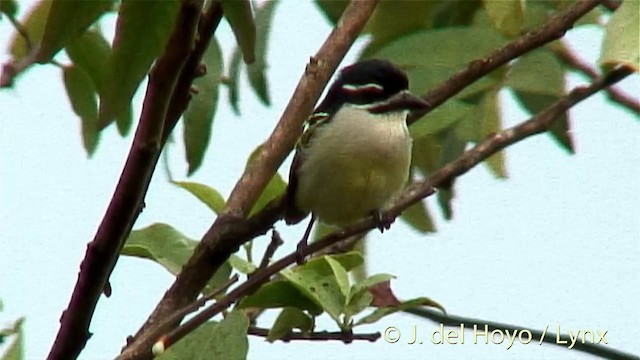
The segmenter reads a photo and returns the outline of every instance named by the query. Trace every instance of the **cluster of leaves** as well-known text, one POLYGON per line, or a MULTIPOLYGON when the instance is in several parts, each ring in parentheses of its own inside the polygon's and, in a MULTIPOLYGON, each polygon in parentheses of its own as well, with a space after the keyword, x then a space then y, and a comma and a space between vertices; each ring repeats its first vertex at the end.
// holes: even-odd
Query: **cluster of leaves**
MULTIPOLYGON (((153 4, 137 1, 101 0, 82 2, 41 0, 32 7, 21 20, 17 22, 18 3, 14 0, 1 0, 0 12, 21 25, 22 33, 16 31, 8 48, 15 64, 25 61, 31 64, 51 64, 60 67, 71 107, 81 121, 83 145, 90 156, 97 148, 101 131, 115 122, 119 133, 125 137, 129 132, 133 121, 132 98, 154 62, 164 50, 178 12, 180 2, 176 0, 161 1, 153 4), (106 39, 99 26, 99 19, 117 13, 116 33, 112 43, 106 39), (72 63, 62 64, 54 58, 63 50, 72 63)), ((270 1, 256 11, 255 23, 250 1, 221 1, 225 17, 232 27, 239 44, 231 60, 227 83, 233 108, 239 113, 237 85, 242 57, 248 65, 248 78, 256 93, 266 105, 270 104, 265 73, 265 54, 269 22, 277 1, 270 1), (256 37, 256 23, 263 31, 256 37)), ((208 146, 218 99, 219 87, 223 82, 224 60, 217 41, 213 39, 203 59, 207 69, 206 75, 194 82, 198 90, 184 115, 184 141, 189 175, 198 169, 208 146)))

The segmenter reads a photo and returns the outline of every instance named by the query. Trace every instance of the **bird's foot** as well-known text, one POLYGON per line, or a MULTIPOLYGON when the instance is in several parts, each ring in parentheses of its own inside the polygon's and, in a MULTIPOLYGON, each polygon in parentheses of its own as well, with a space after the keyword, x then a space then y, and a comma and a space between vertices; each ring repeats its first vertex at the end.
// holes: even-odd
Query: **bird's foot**
POLYGON ((372 211, 372 216, 377 227, 380 231, 382 233, 390 228, 391 224, 395 221, 395 217, 390 215, 385 211, 381 209, 377 209, 372 211))

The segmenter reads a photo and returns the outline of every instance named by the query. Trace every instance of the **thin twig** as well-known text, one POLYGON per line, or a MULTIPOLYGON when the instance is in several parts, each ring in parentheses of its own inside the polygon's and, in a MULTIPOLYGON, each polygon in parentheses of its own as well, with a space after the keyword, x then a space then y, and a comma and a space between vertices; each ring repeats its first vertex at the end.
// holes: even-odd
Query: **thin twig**
MULTIPOLYGON (((455 178, 465 173, 485 159, 508 146, 528 137, 545 132, 549 129, 554 120, 578 103, 599 91, 623 79, 634 72, 630 68, 622 67, 614 70, 605 77, 599 79, 588 86, 575 87, 571 92, 528 120, 516 126, 504 130, 489 137, 473 148, 467 151, 456 160, 436 171, 431 175, 428 181, 417 181, 405 190, 399 200, 388 211, 389 216, 396 217, 405 209, 435 192, 434 187, 449 183, 455 178)), ((298 253, 294 252, 273 263, 266 268, 256 273, 217 302, 208 307, 180 326, 164 336, 170 343, 174 343, 214 316, 218 314, 241 298, 248 295, 259 286, 265 283, 275 274, 296 262, 298 253)), ((331 233, 302 249, 302 255, 307 256, 346 239, 351 236, 376 228, 377 223, 373 218, 369 217, 345 228, 331 233)))
POLYGON ((514 333, 520 333, 523 329, 527 329, 531 334, 534 341, 538 341, 559 346, 566 348, 568 344, 574 344, 572 350, 580 351, 609 359, 632 360, 637 360, 639 356, 593 343, 578 341, 573 342, 569 336, 546 331, 532 330, 527 327, 519 326, 473 318, 451 315, 425 308, 409 309, 403 311, 413 315, 430 320, 448 327, 459 327, 464 324, 465 329, 472 329, 474 325, 479 326, 484 332, 485 328, 490 332, 495 330, 508 331, 514 333))
POLYGON ((138 127, 128 157, 112 199, 93 240, 88 246, 85 256, 80 266, 80 272, 69 305, 62 315, 60 328, 47 359, 76 359, 90 337, 89 327, 95 307, 113 269, 125 240, 137 218, 160 152, 164 119, 179 76, 195 38, 197 25, 203 4, 203 0, 183 0, 174 29, 169 39, 164 53, 158 60, 150 73, 149 82, 138 127))
MULTIPOLYGON (((600 75, 596 69, 581 59, 564 44, 564 46, 560 46, 554 51, 559 58, 567 65, 589 77, 592 80, 598 78, 600 75)), ((637 115, 640 115, 640 100, 624 93, 621 89, 614 86, 607 89, 606 91, 610 99, 629 109, 637 115)))
MULTIPOLYGON (((380 332, 356 334, 341 332, 329 332, 325 331, 306 333, 293 331, 278 339, 279 340, 286 342, 297 340, 314 341, 329 341, 334 340, 341 341, 345 343, 349 343, 355 340, 361 340, 373 342, 377 341, 381 336, 380 332)), ((247 333, 254 336, 267 337, 270 329, 255 327, 249 327, 247 333)))
POLYGON ((266 249, 259 266, 257 270, 263 269, 267 267, 273 256, 278 247, 285 243, 284 242, 279 233, 276 229, 272 229, 272 235, 271 240, 266 249))

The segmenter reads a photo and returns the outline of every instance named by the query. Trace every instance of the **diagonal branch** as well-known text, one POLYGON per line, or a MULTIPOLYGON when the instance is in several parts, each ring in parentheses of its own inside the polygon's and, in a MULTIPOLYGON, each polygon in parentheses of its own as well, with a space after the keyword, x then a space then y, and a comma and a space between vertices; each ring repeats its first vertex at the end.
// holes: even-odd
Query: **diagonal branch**
POLYGON ((533 341, 537 341, 555 345, 566 348, 568 344, 574 344, 572 349, 608 359, 630 360, 639 359, 637 355, 626 353, 616 349, 588 342, 577 341, 573 342, 569 336, 556 333, 548 332, 546 327, 544 331, 532 330, 524 326, 518 326, 479 319, 465 317, 446 314, 426 308, 404 310, 406 312, 419 317, 424 318, 449 327, 459 327, 463 324, 466 330, 472 325, 476 325, 483 328, 486 326, 489 332, 497 329, 503 331, 509 331, 513 333, 519 332, 526 328, 531 333, 533 341))
MULTIPOLYGON (((459 157, 431 175, 428 180, 415 182, 405 190, 400 198, 388 211, 388 215, 395 218, 410 206, 435 192, 435 187, 450 183, 456 178, 462 175, 492 155, 517 142, 534 135, 546 132, 557 118, 579 102, 621 80, 633 73, 632 69, 625 67, 621 67, 614 70, 605 77, 598 79, 588 86, 574 88, 571 92, 528 120, 516 126, 504 130, 489 137, 459 157)), ((278 272, 295 263, 298 255, 295 251, 265 268, 256 271, 243 283, 231 291, 223 298, 214 304, 208 307, 180 326, 162 337, 162 343, 173 344, 205 322, 225 309, 243 297, 249 295, 278 272)), ((361 234, 377 227, 377 223, 371 216, 352 225, 329 234, 318 240, 302 250, 302 255, 306 256, 320 251, 357 234, 361 234)), ((150 354, 151 344, 144 351, 131 359, 146 359, 150 354)), ((154 335, 156 340, 160 338, 160 333, 154 335)))
MULTIPOLYGON (((293 331, 278 339, 284 342, 288 342, 296 340, 317 341, 327 341, 334 340, 341 341, 345 343, 349 343, 355 340, 363 340, 373 342, 377 341, 381 336, 380 332, 372 333, 367 333, 355 334, 343 332, 329 332, 325 331, 305 333, 293 331)), ((269 329, 254 327, 249 327, 247 333, 250 335, 264 337, 268 337, 269 329)))
POLYGON ((377 0, 351 2, 335 28, 316 54, 312 57, 281 118, 254 161, 247 168, 230 195, 225 212, 217 218, 200 243, 176 280, 135 337, 135 342, 126 349, 122 356, 126 358, 149 347, 154 338, 150 339, 143 335, 162 319, 193 300, 216 270, 238 247, 237 243, 226 240, 235 237, 248 212, 261 192, 295 144, 302 130, 303 123, 310 113, 332 74, 361 31, 377 4, 377 0))
MULTIPOLYGON (((556 55, 566 64, 587 76, 593 80, 600 76, 597 70, 587 63, 586 63, 564 45, 555 50, 556 55)), ((637 115, 640 115, 640 101, 636 98, 625 93, 620 89, 616 87, 610 87, 606 91, 610 100, 614 101, 627 108, 637 115)))
POLYGON ((602 0, 582 0, 563 12, 553 17, 538 29, 530 32, 504 47, 496 50, 484 59, 475 60, 465 69, 451 76, 447 81, 433 89, 423 98, 432 106, 428 109, 412 113, 408 121, 408 125, 414 122, 461 91, 472 83, 496 69, 514 59, 528 52, 560 38, 572 27, 575 22, 602 2, 602 0))
POLYGON ((125 165, 111 201, 93 240, 88 246, 85 256, 80 267, 80 273, 69 304, 61 318, 61 325, 50 353, 47 359, 76 359, 90 337, 89 326, 99 298, 115 265, 121 248, 139 213, 161 149, 163 128, 169 102, 194 40, 203 2, 199 0, 183 0, 176 24, 167 45, 165 52, 158 60, 151 72, 139 124, 125 165))

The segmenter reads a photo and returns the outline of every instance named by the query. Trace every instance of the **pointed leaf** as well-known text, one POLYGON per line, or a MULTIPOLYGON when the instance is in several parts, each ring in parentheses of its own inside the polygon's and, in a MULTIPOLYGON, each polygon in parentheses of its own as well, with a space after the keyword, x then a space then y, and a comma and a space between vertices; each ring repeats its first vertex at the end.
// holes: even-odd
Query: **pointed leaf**
MULTIPOLYGON (((482 102, 481 127, 481 133, 483 138, 499 132, 501 129, 501 114, 498 93, 497 89, 496 91, 489 91, 486 93, 482 102)), ((506 178, 505 155, 504 151, 499 151, 485 160, 485 163, 497 178, 506 178)))
POLYGON ((54 0, 52 4, 47 18, 47 22, 39 49, 35 60, 40 63, 44 63, 49 62, 60 49, 61 49, 70 41, 81 36, 89 26, 98 20, 102 14, 110 10, 113 5, 113 0, 72 1, 66 0, 54 0))
POLYGON ((637 43, 640 36, 640 2, 632 0, 624 0, 621 5, 613 14, 606 26, 606 34, 602 46, 601 56, 599 60, 600 65, 608 68, 622 64, 632 67, 636 72, 640 71, 640 48, 637 43))
POLYGON ((496 28, 505 34, 511 37, 519 36, 524 23, 525 4, 525 0, 502 0, 498 1, 492 0, 483 0, 483 4, 486 12, 496 28))
POLYGON ((312 318, 301 310, 293 307, 288 307, 283 309, 276 319, 271 329, 270 328, 266 341, 273 342, 285 336, 295 328, 299 329, 303 332, 309 332, 313 329, 314 323, 312 318))
MULTIPOLYGON (((552 125, 549 132, 554 140, 564 149, 570 154, 575 153, 574 143, 567 111, 560 118, 555 120, 552 125)), ((559 99, 559 96, 553 96, 537 94, 520 91, 515 91, 516 97, 526 110, 533 115, 541 111, 559 99)))
POLYGON ((87 72, 98 92, 102 92, 105 87, 105 75, 108 59, 111 55, 111 49, 110 45, 99 30, 95 29, 90 29, 78 38, 68 43, 65 48, 67 54, 74 64, 87 72))
POLYGON ((87 73, 82 69, 76 66, 67 66, 63 68, 63 75, 65 87, 74 113, 80 117, 82 126, 83 143, 88 155, 92 155, 96 148, 99 140, 98 123, 98 108, 95 87, 87 73))
POLYGON ((340 315, 343 311, 345 303, 345 296, 342 292, 340 286, 333 269, 327 260, 328 256, 311 259, 305 264, 292 269, 286 269, 281 272, 282 275, 309 298, 313 299, 316 304, 320 306, 333 318, 336 323, 341 324, 340 315))
MULTIPOLYGON (((250 212, 249 217, 261 210, 265 206, 272 200, 281 195, 285 192, 287 185, 282 178, 277 172, 271 179, 254 205, 250 212)), ((246 166, 247 167, 256 159, 261 150, 262 146, 263 145, 259 145, 250 155, 247 161, 246 166)))
POLYGON ((453 99, 446 102, 412 124, 409 128, 411 136, 414 140, 419 139, 427 135, 436 133, 450 126, 471 113, 474 108, 472 105, 453 99))
POLYGON ((376 274, 369 277, 353 285, 350 290, 349 295, 347 299, 347 302, 351 301, 352 298, 359 293, 366 290, 371 287, 382 282, 388 281, 395 278, 395 275, 380 273, 382 274, 376 274))
POLYGON ((206 185, 198 183, 193 182, 181 181, 173 181, 172 183, 188 191, 202 202, 208 206, 213 212, 217 214, 223 210, 225 205, 225 201, 218 191, 206 185))
POLYGON ((157 223, 141 229, 132 231, 125 244, 121 252, 122 255, 132 256, 144 258, 152 260, 158 263, 167 269, 172 275, 177 275, 192 254, 197 242, 187 237, 169 225, 161 223, 157 223))
POLYGON ((299 309, 306 310, 315 315, 322 313, 322 308, 315 303, 313 299, 307 296, 289 281, 277 280, 268 283, 264 285, 253 294, 246 297, 238 304, 238 309, 253 308, 275 308, 294 307, 299 309))
POLYGON ((246 359, 248 351, 248 345, 247 330, 250 322, 244 313, 237 311, 232 311, 219 323, 211 321, 204 324, 169 348, 167 351, 159 355, 156 359, 161 360, 180 360, 184 359, 201 360, 217 359, 234 360, 242 360, 246 359))
POLYGON ((229 258, 229 264, 235 269, 241 273, 246 274, 250 274, 254 272, 257 268, 257 266, 250 262, 234 254, 232 254, 229 258))
POLYGON ((107 81, 104 93, 101 95, 99 127, 104 128, 125 111, 140 83, 147 73, 152 63, 163 51, 174 24, 179 5, 179 1, 173 0, 160 1, 151 3, 132 0, 123 0, 120 6, 117 23, 112 55, 109 59, 106 71, 106 77, 107 81))
POLYGON ((505 84, 515 90, 536 94, 556 96, 562 96, 565 91, 565 72, 563 66, 553 54, 547 50, 539 50, 523 56, 514 64, 508 74, 505 84))
POLYGON ((2 357, 3 360, 21 360, 25 359, 24 350, 24 339, 23 328, 24 318, 19 318, 14 324, 11 330, 12 337, 9 341, 12 343, 6 348, 2 357))
POLYGON ((18 7, 18 3, 14 0, 0 0, 0 14, 5 14, 9 17, 15 18, 16 13, 17 15, 18 7))
MULTIPOLYGON (((415 93, 425 93, 436 85, 446 80, 453 74, 466 66, 470 61, 483 57, 507 42, 505 37, 492 28, 466 28, 459 27, 455 28, 438 29, 418 31, 399 38, 385 45, 370 57, 386 59, 391 61, 405 71, 411 80, 410 90, 415 93), (423 51, 425 44, 438 44, 438 51, 423 51)), ((502 80, 491 74, 477 81, 455 97, 463 98, 495 86, 502 80)))
POLYGON ((435 226, 431 217, 428 211, 427 206, 425 201, 419 201, 403 211, 400 218, 414 229, 421 233, 431 233, 435 232, 435 226))
POLYGON ((326 260, 333 272, 336 281, 341 292, 345 297, 349 296, 350 287, 348 274, 346 270, 339 262, 335 260, 330 257, 327 257, 326 260))
POLYGON ((255 53, 256 43, 256 25, 254 22, 250 0, 222 0, 221 4, 224 16, 227 20, 241 49, 245 63, 250 64, 254 62, 256 57, 255 53))
POLYGON ((231 57, 229 68, 228 81, 227 85, 228 89, 229 102, 233 110, 236 115, 240 115, 239 102, 239 78, 242 55, 240 49, 236 47, 231 57))
MULTIPOLYGON (((23 28, 29 36, 33 47, 38 45, 41 41, 46 25, 47 17, 53 1, 45 0, 41 0, 31 7, 26 15, 22 18, 20 22, 23 28)), ((20 59, 28 56, 30 50, 24 37, 15 31, 10 42, 10 52, 15 59, 20 59)))
POLYGON ((266 58, 267 54, 267 47, 274 10, 278 2, 277 0, 272 0, 263 4, 263 6, 256 11, 256 27, 259 31, 256 46, 256 57, 255 62, 249 65, 247 74, 250 84, 258 96, 262 103, 268 106, 271 102, 268 87, 266 76, 266 70, 268 66, 266 58))
POLYGON ((221 51, 217 42, 214 37, 211 42, 204 56, 204 60, 207 70, 206 75, 195 80, 194 83, 198 90, 197 94, 193 96, 184 115, 184 137, 185 149, 188 165, 188 175, 191 175, 200 167, 210 140, 215 111, 217 107, 218 99, 218 91, 223 69, 223 61, 221 51))
POLYGON ((355 325, 372 324, 384 317, 399 311, 425 306, 437 308, 446 313, 445 309, 438 303, 429 298, 425 297, 418 298, 402 302, 399 306, 388 307, 378 308, 372 313, 358 320, 355 325))

